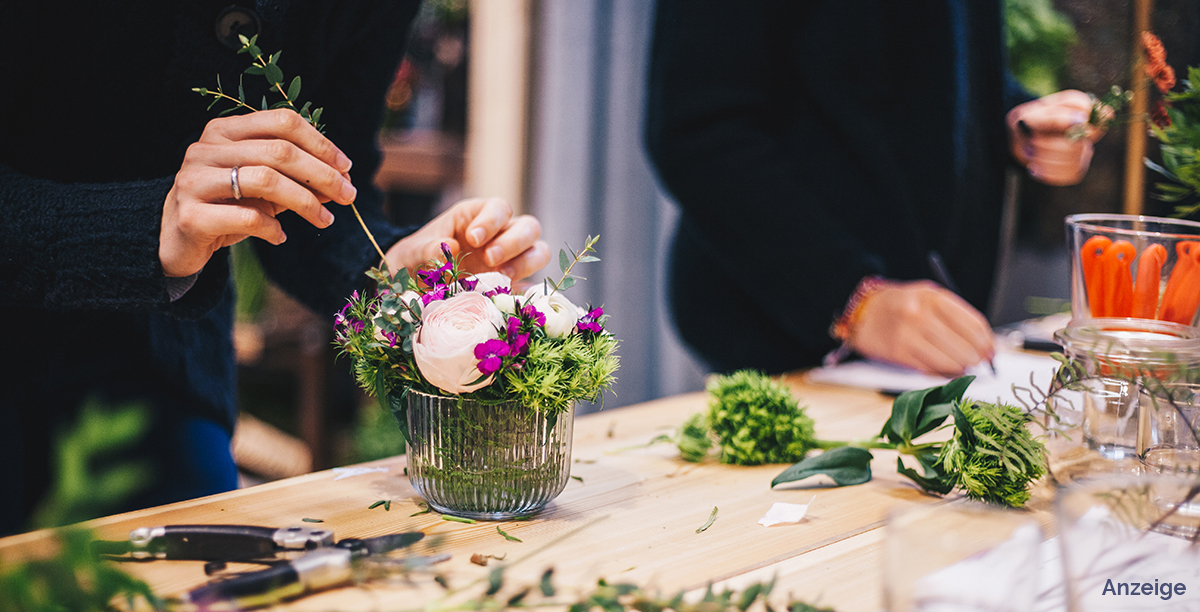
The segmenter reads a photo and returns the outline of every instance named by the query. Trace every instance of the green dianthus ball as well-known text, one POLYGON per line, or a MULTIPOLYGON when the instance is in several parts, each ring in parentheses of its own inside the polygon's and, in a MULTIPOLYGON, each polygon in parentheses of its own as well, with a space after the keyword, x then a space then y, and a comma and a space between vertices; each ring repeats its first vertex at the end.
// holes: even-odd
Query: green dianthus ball
POLYGON ((799 405, 798 401, 783 384, 759 372, 744 370, 713 379, 707 387, 710 396, 708 420, 720 448, 720 462, 729 464, 752 465, 775 463, 793 463, 802 459, 815 445, 814 423, 799 405))

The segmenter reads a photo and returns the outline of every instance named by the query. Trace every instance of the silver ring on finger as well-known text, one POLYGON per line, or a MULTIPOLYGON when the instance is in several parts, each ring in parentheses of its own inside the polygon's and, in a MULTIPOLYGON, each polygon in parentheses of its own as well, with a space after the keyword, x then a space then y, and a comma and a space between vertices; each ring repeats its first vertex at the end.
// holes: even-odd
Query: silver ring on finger
POLYGON ((239 166, 234 166, 231 170, 231 183, 233 194, 235 200, 242 200, 242 195, 239 183, 239 166))

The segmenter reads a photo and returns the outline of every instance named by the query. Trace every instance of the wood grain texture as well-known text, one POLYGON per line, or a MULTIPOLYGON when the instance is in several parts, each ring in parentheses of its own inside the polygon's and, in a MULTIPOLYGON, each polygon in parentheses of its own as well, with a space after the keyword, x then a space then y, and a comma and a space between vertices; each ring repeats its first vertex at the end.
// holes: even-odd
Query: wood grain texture
MULTIPOLYGON (((688 416, 705 408, 706 396, 697 392, 578 418, 575 427, 573 476, 562 495, 531 520, 466 524, 444 521, 435 513, 412 516, 421 501, 405 478, 403 456, 363 465, 389 470, 336 480, 329 470, 215 496, 99 519, 89 524, 105 539, 124 539, 135 527, 184 523, 241 524, 276 526, 300 525, 303 518, 322 519, 338 538, 363 537, 420 529, 428 536, 418 549, 450 553, 452 558, 438 567, 454 588, 485 578, 492 568, 469 563, 473 553, 506 557, 508 584, 535 584, 544 569, 552 566, 564 596, 595 586, 597 579, 635 583, 669 593, 723 581, 736 584, 778 576, 777 593, 833 606, 843 612, 880 610, 880 530, 889 512, 944 501, 924 494, 895 471, 896 453, 876 450, 871 483, 841 489, 818 484, 771 490, 769 483, 785 466, 735 467, 708 461, 698 464, 682 462, 672 444, 646 445, 654 436, 672 431, 688 416), (815 497, 804 522, 764 528, 756 522, 774 502, 806 503, 815 497), (714 523, 702 533, 696 533, 715 505, 720 510, 714 523), (367 508, 379 499, 392 499, 390 510, 367 508), (508 541, 498 533, 496 525, 522 542, 508 541)), ((861 439, 876 435, 890 411, 891 399, 874 393, 809 384, 799 375, 787 379, 816 422, 820 438, 861 439)), ((445 593, 424 575, 407 582, 379 583, 324 592, 279 607, 288 610, 416 610, 445 593)), ((123 565, 165 595, 177 595, 206 581, 200 562, 156 562, 123 565)), ((54 544, 46 531, 0 539, 0 559, 7 561, 52 553, 54 544)))

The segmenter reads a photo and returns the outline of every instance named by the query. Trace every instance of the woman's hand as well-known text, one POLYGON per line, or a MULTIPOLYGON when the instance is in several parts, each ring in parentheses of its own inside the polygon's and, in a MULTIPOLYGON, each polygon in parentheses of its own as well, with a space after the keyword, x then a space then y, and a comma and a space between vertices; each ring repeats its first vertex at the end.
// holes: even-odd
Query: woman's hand
POLYGON ((927 372, 950 376, 960 375, 967 368, 994 356, 993 334, 984 317, 962 298, 931 281, 916 281, 891 284, 880 289, 864 303, 858 319, 851 330, 849 341, 851 347, 864 356, 891 362, 927 372))
POLYGON ((394 270, 404 267, 411 272, 423 267, 431 260, 442 256, 440 245, 446 243, 452 254, 470 253, 462 259, 462 269, 469 272, 499 271, 516 280, 526 277, 544 267, 550 261, 550 252, 546 243, 540 240, 541 226, 536 218, 529 215, 513 216, 512 207, 503 199, 492 198, 488 199, 468 199, 459 202, 414 233, 393 245, 386 253, 389 267, 394 270))
POLYGON ((254 235, 275 245, 287 240, 275 215, 291 209, 318 228, 328 227, 334 218, 321 202, 353 203, 357 193, 347 176, 352 163, 333 143, 291 110, 280 109, 211 120, 197 143, 191 144, 164 204, 159 247, 160 260, 166 277, 185 277, 200 271, 215 251, 254 235), (237 179, 242 199, 235 199, 231 169, 238 167, 237 179))
POLYGON ((1078 90, 1064 90, 1015 107, 1007 114, 1013 156, 1025 166, 1032 177, 1044 183, 1058 186, 1078 184, 1084 177, 1089 167, 1093 152, 1093 144, 1103 135, 1103 131, 1087 124, 1092 107, 1091 97, 1078 90), (1084 132, 1081 137, 1070 138, 1066 131, 1078 125, 1084 132))

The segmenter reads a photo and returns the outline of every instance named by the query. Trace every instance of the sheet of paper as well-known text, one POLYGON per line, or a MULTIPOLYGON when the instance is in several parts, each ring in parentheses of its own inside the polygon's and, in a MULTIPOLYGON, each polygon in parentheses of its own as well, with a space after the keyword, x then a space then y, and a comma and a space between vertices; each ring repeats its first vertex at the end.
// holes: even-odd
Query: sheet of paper
MULTIPOLYGON (((994 402, 998 400, 1020 406, 1029 402, 1029 395, 1014 390, 1014 386, 1025 390, 1034 385, 1043 391, 1047 388, 1058 366, 1058 362, 1049 356, 1005 349, 999 349, 994 360, 996 371, 994 375, 985 363, 971 368, 967 373, 977 376, 966 392, 966 396, 982 401, 994 402)), ((870 389, 893 394, 945 384, 951 379, 927 374, 884 362, 863 360, 848 362, 831 367, 814 369, 808 373, 808 381, 870 389)))

